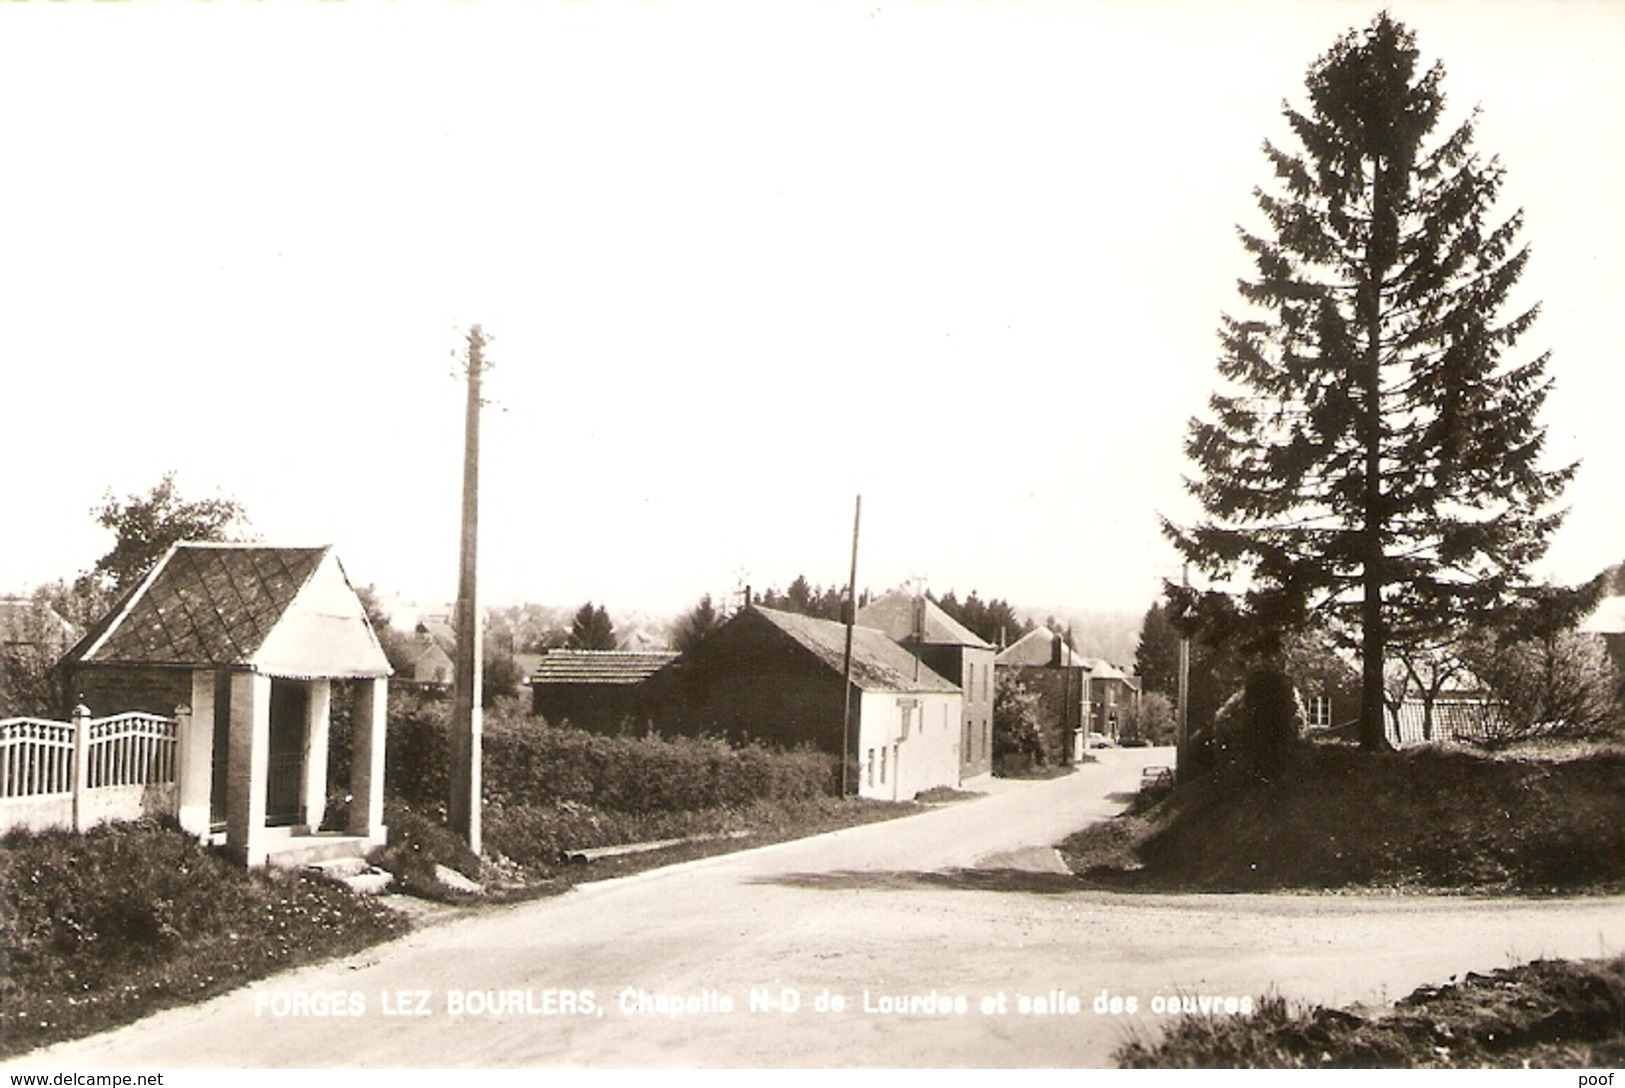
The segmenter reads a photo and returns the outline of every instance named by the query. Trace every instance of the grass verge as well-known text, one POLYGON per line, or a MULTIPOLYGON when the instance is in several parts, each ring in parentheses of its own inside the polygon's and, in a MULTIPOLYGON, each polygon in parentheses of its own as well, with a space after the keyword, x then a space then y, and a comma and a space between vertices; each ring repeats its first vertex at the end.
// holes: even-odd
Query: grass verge
POLYGON ((406 921, 380 904, 314 878, 277 870, 245 871, 171 826, 139 822, 103 825, 80 835, 63 831, 8 833, 0 843, 0 1024, 0 1057, 112 1028, 170 1006, 195 1002, 280 970, 356 951, 406 931, 406 921))
POLYGON ((1478 1068, 1486 1067, 1609 1068, 1625 1063, 1625 957, 1610 960, 1534 962, 1485 974, 1468 973, 1462 981, 1421 988, 1379 1015, 1320 1007, 1292 1008, 1279 996, 1259 998, 1252 1016, 1182 1016, 1154 1043, 1132 1039, 1113 1055, 1120 1068, 1478 1068))
MULTIPOLYGON (((547 806, 488 806, 484 823, 487 857, 479 876, 488 892, 478 898, 407 880, 405 888, 409 893, 452 903, 513 902, 561 893, 578 884, 612 878, 695 859, 743 850, 918 813, 930 807, 925 803, 889 803, 853 798, 816 797, 693 811, 633 815, 566 802, 547 806), (653 850, 582 863, 562 860, 566 850, 703 836, 653 850)), ((431 833, 416 832, 411 837, 426 849, 413 858, 417 870, 441 863, 457 869, 462 843, 437 826, 431 833)), ((402 819, 399 826, 412 829, 428 822, 421 815, 402 819)), ((388 868, 388 855, 380 855, 377 862, 388 868)), ((392 851, 396 824, 391 824, 392 851)))

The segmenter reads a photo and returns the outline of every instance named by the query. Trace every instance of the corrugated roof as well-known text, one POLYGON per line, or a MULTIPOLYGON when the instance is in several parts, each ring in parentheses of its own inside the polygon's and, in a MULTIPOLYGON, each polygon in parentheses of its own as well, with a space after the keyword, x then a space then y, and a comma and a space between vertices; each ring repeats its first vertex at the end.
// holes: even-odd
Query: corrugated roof
POLYGON ((530 676, 530 684, 632 684, 640 682, 677 658, 676 652, 630 651, 603 651, 556 649, 544 654, 530 676))
POLYGON ((913 595, 899 589, 887 593, 859 610, 856 619, 859 625, 880 630, 896 641, 903 642, 913 640, 920 634, 919 641, 928 644, 944 644, 991 648, 990 644, 965 627, 929 598, 913 595))
POLYGON ((185 543, 176 545, 130 595, 68 655, 68 661, 88 665, 251 666, 276 676, 388 676, 389 666, 346 577, 326 546, 305 548, 185 543), (308 586, 312 587, 298 608, 290 609, 308 586), (325 564, 331 565, 322 578, 315 577, 325 564))
MULTIPOLYGON (((1418 744, 1426 741, 1469 740, 1485 737, 1489 725, 1497 720, 1500 712, 1496 703, 1486 696, 1437 699, 1432 708, 1432 736, 1424 737, 1424 706, 1420 699, 1406 699, 1400 704, 1397 727, 1399 744, 1418 744)), ((1394 727, 1390 717, 1388 726, 1394 727)))
MULTIPOLYGON (((959 686, 937 674, 880 630, 854 625, 852 651, 852 680, 861 690, 911 692, 960 692, 959 686)), ((840 623, 754 605, 740 616, 754 614, 767 621, 801 645, 838 674, 842 671, 845 652, 846 625, 840 623)))

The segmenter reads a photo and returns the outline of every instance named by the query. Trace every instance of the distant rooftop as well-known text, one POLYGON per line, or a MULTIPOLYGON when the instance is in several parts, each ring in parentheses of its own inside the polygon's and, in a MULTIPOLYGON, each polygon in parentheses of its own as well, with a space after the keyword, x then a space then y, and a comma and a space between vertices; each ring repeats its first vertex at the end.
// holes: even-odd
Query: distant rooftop
POLYGON ((859 625, 880 630, 897 642, 918 641, 928 644, 943 644, 991 648, 990 644, 965 627, 929 598, 914 595, 901 590, 893 590, 858 610, 856 621, 859 625))
POLYGON ((530 676, 530 685, 577 683, 610 684, 632 684, 640 682, 677 658, 676 652, 632 651, 606 651, 554 649, 541 656, 530 676))
POLYGON ((1088 661, 1080 656, 1058 636, 1047 628, 1040 627, 1026 634, 998 654, 995 660, 996 665, 1015 666, 1046 667, 1056 665, 1056 642, 1060 642, 1060 665, 1090 669, 1088 661))
MULTIPOLYGON (((910 692, 960 692, 960 687, 931 670, 885 633, 873 628, 854 626, 852 630, 852 682, 863 690, 910 692)), ((839 674, 843 670, 847 627, 841 623, 754 605, 748 610, 766 620, 810 651, 827 666, 839 674)))

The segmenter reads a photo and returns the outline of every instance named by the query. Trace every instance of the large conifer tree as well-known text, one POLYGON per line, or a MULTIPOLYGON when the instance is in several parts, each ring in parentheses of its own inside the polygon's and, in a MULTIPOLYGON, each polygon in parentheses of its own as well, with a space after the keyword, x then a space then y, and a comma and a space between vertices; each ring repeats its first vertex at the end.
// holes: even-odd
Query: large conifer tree
POLYGON ((1239 233, 1256 271, 1239 285, 1248 315, 1223 317, 1218 370, 1227 384, 1210 399, 1212 418, 1191 422, 1185 450, 1198 470, 1186 484, 1205 509, 1204 522, 1165 528, 1189 560, 1234 590, 1248 629, 1270 635, 1322 622, 1354 633, 1362 660, 1362 745, 1383 746, 1382 659, 1389 642, 1421 639, 1449 624, 1492 614, 1513 600, 1562 515, 1549 509, 1575 470, 1540 467, 1544 433, 1536 418, 1549 388, 1545 355, 1517 362, 1508 356, 1535 317, 1535 308, 1502 316, 1528 258, 1518 239, 1523 216, 1494 219, 1503 168, 1472 151, 1472 119, 1436 138, 1444 104, 1440 64, 1420 72, 1413 34, 1384 12, 1366 30, 1345 35, 1309 70, 1307 110, 1283 109, 1299 150, 1263 147, 1274 171, 1274 191, 1254 190, 1268 229, 1239 233))

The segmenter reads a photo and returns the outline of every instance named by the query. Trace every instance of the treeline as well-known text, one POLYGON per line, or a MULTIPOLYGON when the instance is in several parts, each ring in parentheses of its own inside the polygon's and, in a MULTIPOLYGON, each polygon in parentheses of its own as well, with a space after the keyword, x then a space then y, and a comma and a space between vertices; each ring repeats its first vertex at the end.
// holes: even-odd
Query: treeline
POLYGON ((950 616, 984 640, 996 646, 1006 646, 1034 630, 1037 625, 1029 619, 1021 619, 1007 600, 996 598, 984 602, 973 589, 962 602, 951 589, 941 598, 927 591, 927 596, 950 616))

